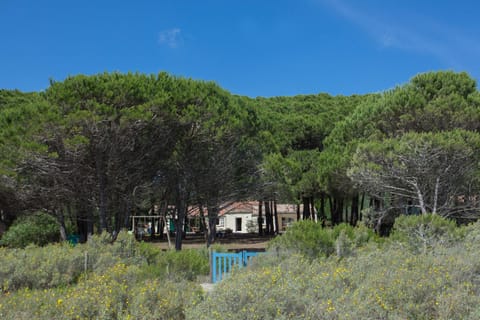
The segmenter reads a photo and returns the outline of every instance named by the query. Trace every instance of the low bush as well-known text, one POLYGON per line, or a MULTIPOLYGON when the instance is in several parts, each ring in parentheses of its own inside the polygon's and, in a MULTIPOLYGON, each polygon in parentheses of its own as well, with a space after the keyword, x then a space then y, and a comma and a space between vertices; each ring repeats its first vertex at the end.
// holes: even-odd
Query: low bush
POLYGON ((0 283, 2 291, 8 291, 17 290, 21 288, 48 288, 67 285, 76 281, 84 270, 84 262, 83 253, 66 244, 55 244, 43 247, 29 246, 23 250, 17 249, 0 249, 1 260, 0 267, 0 283))
POLYGON ((89 239, 87 243, 73 246, 66 242, 49 245, 44 247, 30 246, 24 249, 16 249, 0 248, 1 261, 0 266, 0 291, 14 291, 22 288, 39 289, 53 288, 59 286, 65 286, 75 283, 80 276, 86 273, 105 274, 114 266, 121 263, 132 266, 138 266, 143 279, 158 277, 162 279, 179 279, 196 280, 198 276, 208 275, 209 271, 208 250, 202 250, 162 251, 152 244, 137 242, 132 235, 121 231, 113 244, 111 238, 108 234, 95 235, 89 239))
POLYGON ((30 215, 19 217, 5 233, 0 240, 0 245, 15 248, 24 248, 31 244, 42 246, 54 242, 58 242, 60 238, 59 227, 54 217, 45 213, 40 212, 30 215))
POLYGON ((276 238, 269 243, 269 249, 273 251, 286 251, 292 253, 298 253, 310 258, 327 257, 335 253, 340 256, 345 256, 351 254, 354 249, 363 245, 372 239, 376 238, 374 232, 362 225, 355 227, 345 224, 338 225, 333 228, 323 228, 316 222, 309 220, 295 222, 282 236, 276 238))
POLYGON ((164 279, 183 279, 192 281, 196 280, 198 276, 208 275, 209 271, 209 260, 207 251, 192 249, 186 249, 179 251, 173 251, 175 250, 161 252, 156 258, 154 263, 152 263, 143 269, 146 273, 146 277, 150 277, 155 276, 164 279))
MULTIPOLYGON (((424 217, 417 226, 408 220, 399 222, 395 240, 387 241, 380 246, 370 240, 374 237, 365 229, 342 225, 322 231, 329 236, 330 256, 321 251, 314 258, 310 252, 294 249, 290 251, 272 250, 254 259, 248 268, 235 269, 229 279, 220 282, 212 292, 204 294, 198 284, 188 281, 208 272, 208 255, 206 250, 193 250, 160 252, 149 244, 136 243, 128 234, 119 234, 118 243, 111 244, 108 235, 93 236, 90 243, 73 247, 67 244, 39 247, 29 246, 25 250, 1 248, 0 274, 3 291, 0 295, 0 319, 235 319, 468 319, 478 319, 480 315, 480 223, 452 229, 450 222, 424 217), (406 243, 418 241, 416 229, 432 231, 428 250, 410 250, 406 243), (83 266, 84 252, 92 252, 88 273, 84 273, 82 267, 69 269, 74 265, 83 266), (436 227, 421 227, 421 221, 436 227)), ((307 245, 315 234, 312 225, 300 226, 308 230, 307 245)), ((287 238, 288 231, 281 239, 288 245, 294 240, 287 238)))
POLYGON ((332 230, 328 228, 323 228, 318 224, 310 220, 303 220, 295 223, 291 226, 288 229, 282 236, 276 238, 269 243, 269 250, 297 252, 309 257, 315 258, 321 256, 328 256, 334 252, 334 240, 332 236, 332 230))
POLYGON ((202 290, 198 285, 185 280, 194 279, 200 274, 208 274, 208 256, 206 250, 191 250, 162 252, 153 245, 138 242, 130 235, 122 231, 113 244, 108 234, 96 235, 92 237, 84 244, 73 246, 66 242, 43 247, 29 246, 24 249, 16 249, 0 248, 2 259, 0 266, 0 282, 3 293, 0 293, 0 319, 183 319, 185 306, 200 301, 202 290))
POLYGON ((133 237, 125 232, 120 232, 115 242, 111 243, 111 238, 106 234, 93 236, 87 243, 73 246, 66 242, 54 244, 42 247, 31 245, 23 249, 0 248, 1 261, 0 266, 0 290, 5 292, 23 288, 38 289, 53 288, 59 286, 65 286, 76 282, 80 275, 91 272, 102 274, 118 263, 124 263, 130 265, 143 266, 147 264, 147 260, 139 249, 138 244, 133 237))
POLYGON ((429 250, 436 244, 448 245, 456 243, 463 235, 462 228, 457 228, 455 221, 447 219, 435 214, 423 214, 421 215, 403 215, 396 218, 393 229, 393 232, 390 238, 391 240, 400 242, 406 245, 411 250, 425 253, 429 250))
POLYGON ((201 288, 196 284, 183 281, 175 282, 167 280, 153 279, 149 281, 139 281, 138 274, 140 273, 138 266, 129 266, 121 263, 112 267, 103 274, 90 273, 87 278, 82 278, 77 285, 66 288, 35 290, 25 289, 0 296, 0 319, 29 319, 120 319, 184 319, 184 311, 188 305, 195 305, 201 299, 201 288))
MULTIPOLYGON (((380 247, 373 245, 364 246, 353 255, 339 259, 333 256, 326 258, 307 259, 302 255, 291 255, 287 258, 278 259, 274 253, 268 254, 259 259, 250 268, 238 270, 226 281, 220 282, 215 290, 197 305, 187 309, 187 319, 366 319, 477 319, 480 312, 480 282, 478 278, 480 267, 480 244, 459 242, 445 246, 440 243, 433 244, 434 248, 426 253, 419 254, 409 250, 402 249, 402 244, 397 242, 386 243, 380 247)), ((470 229, 480 229, 478 225, 470 229)), ((347 234, 346 230, 339 233, 347 234)))

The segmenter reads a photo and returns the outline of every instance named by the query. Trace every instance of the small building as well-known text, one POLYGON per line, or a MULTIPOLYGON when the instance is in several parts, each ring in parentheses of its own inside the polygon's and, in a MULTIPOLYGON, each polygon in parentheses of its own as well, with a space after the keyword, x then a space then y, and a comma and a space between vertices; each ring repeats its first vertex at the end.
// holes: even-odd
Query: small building
MULTIPOLYGON (((259 201, 243 201, 241 202, 232 202, 226 203, 220 206, 216 226, 217 232, 224 233, 224 232, 241 233, 254 233, 258 232, 259 205, 259 201)), ((287 228, 297 220, 297 209, 302 213, 303 207, 301 203, 299 209, 297 204, 276 204, 277 211, 279 232, 285 232, 287 228)), ((188 221, 187 232, 198 232, 201 228, 202 221, 199 208, 195 206, 188 207, 188 221)), ((171 227, 167 231, 174 232, 173 220, 172 216, 166 216, 167 225, 171 227)), ((262 202, 262 226, 266 230, 265 208, 262 202)), ((206 208, 204 208, 205 219, 208 221, 208 213, 206 208)), ((167 230, 167 226, 165 226, 165 233, 167 230)), ((313 217, 317 216, 314 213, 313 217)), ((208 226, 208 222, 205 224, 208 226)))
MULTIPOLYGON (((277 204, 277 214, 279 221, 279 226, 280 232, 285 232, 288 227, 296 221, 297 221, 297 205, 293 204, 277 204)), ((300 205, 300 212, 301 212, 303 205, 300 205)))
MULTIPOLYGON (((258 201, 246 201, 244 202, 235 202, 227 205, 220 210, 217 226, 218 230, 225 230, 229 229, 233 232, 238 233, 258 232, 258 222, 259 212, 258 201)), ((284 232, 293 222, 297 221, 297 204, 277 204, 277 211, 279 232, 284 232)), ((263 226, 265 229, 265 209, 263 206, 262 209, 263 226)), ((302 203, 299 208, 300 212, 304 209, 302 203)))
POLYGON ((255 206, 257 202, 250 201, 248 202, 235 202, 225 206, 220 210, 219 214, 219 218, 217 226, 217 230, 230 230, 236 233, 247 233, 250 231, 248 227, 250 225, 255 221, 257 224, 257 216, 255 216, 255 206))

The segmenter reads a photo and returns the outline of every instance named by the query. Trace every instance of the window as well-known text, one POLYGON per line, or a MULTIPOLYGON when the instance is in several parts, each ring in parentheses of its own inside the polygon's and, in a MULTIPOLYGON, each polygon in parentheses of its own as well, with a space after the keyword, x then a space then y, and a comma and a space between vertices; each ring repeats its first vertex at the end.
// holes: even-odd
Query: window
POLYGON ((225 224, 224 217, 219 217, 221 218, 217 218, 216 221, 216 226, 219 227, 224 227, 225 224))
POLYGON ((240 232, 242 231, 242 218, 236 218, 236 226, 235 231, 240 232))
POLYGON ((281 220, 281 229, 284 230, 294 222, 294 219, 289 217, 282 217, 281 220))

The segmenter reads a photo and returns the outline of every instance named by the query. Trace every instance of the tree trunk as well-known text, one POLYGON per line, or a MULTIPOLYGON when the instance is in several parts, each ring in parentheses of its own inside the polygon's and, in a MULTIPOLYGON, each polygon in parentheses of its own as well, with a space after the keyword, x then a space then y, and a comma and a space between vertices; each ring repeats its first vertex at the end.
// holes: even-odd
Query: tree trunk
POLYGON ((415 182, 413 185, 417 193, 418 200, 419 204, 422 214, 426 214, 427 212, 426 208, 423 194, 419 187, 417 183, 415 182))
POLYGON ((273 202, 274 215, 275 229, 275 234, 279 234, 280 230, 279 229, 279 223, 278 218, 277 203, 275 199, 273 202))
POLYGON ((183 231, 183 227, 185 219, 185 207, 186 205, 184 200, 182 196, 181 198, 183 199, 178 199, 176 207, 177 214, 177 218, 175 220, 175 248, 178 252, 182 249, 183 231))
POLYGON ((347 223, 349 222, 349 218, 348 216, 349 212, 348 207, 348 202, 346 205, 345 203, 344 210, 345 208, 344 213, 344 217, 343 222, 347 223))
POLYGON ((180 214, 182 208, 177 208, 177 217, 175 220, 175 248, 178 252, 182 249, 183 231, 183 226, 184 218, 181 213, 180 214))
POLYGON ((97 180, 98 180, 99 204, 99 212, 100 234, 107 229, 107 222, 106 218, 107 212, 106 214, 107 206, 106 177, 103 158, 100 150, 97 150, 95 159, 97 180))
POLYGON ((311 218, 310 207, 310 198, 308 197, 302 197, 303 203, 303 220, 309 219, 311 218))
POLYGON ((216 226, 218 218, 218 214, 219 210, 217 206, 209 206, 207 207, 208 213, 208 218, 209 230, 207 246, 209 247, 215 240, 216 232, 216 226))
POLYGON ((258 210, 259 212, 258 217, 258 221, 259 235, 262 236, 263 236, 263 224, 262 207, 262 201, 259 201, 258 206, 258 210))
POLYGON ((374 204, 375 210, 380 211, 382 208, 382 200, 378 199, 374 199, 374 204))
POLYGON ((200 222, 200 232, 202 232, 204 236, 204 240, 207 247, 209 246, 209 237, 206 225, 206 219, 202 205, 199 206, 200 222))
MULTIPOLYGON (((183 240, 187 239, 186 238, 187 233, 189 230, 190 225, 189 227, 188 215, 186 213, 184 217, 183 232, 183 240)), ((186 208, 188 208, 187 205, 186 208)))
POLYGON ((160 217, 159 221, 158 222, 158 235, 159 239, 163 240, 164 238, 164 232, 165 224, 163 218, 164 217, 160 217))
MULTIPOLYGON (((123 219, 123 228, 128 229, 129 229, 130 223, 131 214, 132 206, 132 201, 131 197, 128 197, 125 201, 125 211, 123 219)), ((135 231, 134 229, 133 231, 135 231)))
POLYGON ((296 211, 297 217, 297 221, 300 221, 301 219, 301 214, 300 205, 301 204, 297 203, 296 211))
POLYGON ((331 224, 334 225, 333 220, 334 222, 334 201, 333 203, 332 198, 329 194, 328 197, 328 199, 330 215, 331 224))
POLYGON ((150 206, 149 215, 151 216, 149 220, 149 232, 150 240, 155 240, 155 223, 156 221, 154 217, 152 217, 156 215, 155 205, 155 201, 152 197, 150 200, 150 206))
POLYGON ((321 192, 320 197, 320 211, 319 213, 320 217, 319 217, 321 221, 322 227, 324 227, 326 226, 326 222, 325 205, 325 193, 323 192, 321 192))
POLYGON ((264 204, 265 210, 266 228, 266 233, 267 235, 271 235, 272 231, 272 216, 270 208, 270 203, 267 201, 265 201, 264 204))
POLYGON ((163 210, 161 210, 160 214, 162 217, 162 223, 161 234, 163 239, 163 235, 164 227, 166 228, 166 235, 168 243, 168 247, 170 250, 171 246, 170 231, 170 227, 169 223, 166 218, 167 217, 168 209, 168 203, 166 200, 164 203, 163 210))
POLYGON ((55 215, 59 224, 59 229, 62 242, 67 240, 67 235, 66 231, 65 220, 63 212, 55 210, 55 215))
POLYGON ((352 198, 351 210, 350 223, 352 226, 356 226, 359 216, 359 195, 357 194, 355 194, 352 198))
POLYGON ((318 216, 317 218, 316 213, 314 201, 314 197, 312 195, 310 198, 310 203, 311 209, 310 207, 311 215, 312 220, 316 221, 318 220, 318 216))
POLYGON ((332 225, 336 225, 342 223, 343 221, 343 213, 344 203, 342 198, 335 197, 333 200, 332 220, 332 225))
POLYGON ((365 193, 362 193, 361 201, 360 202, 359 219, 361 221, 363 221, 363 214, 362 214, 364 207, 365 197, 365 193))
POLYGON ((432 214, 436 214, 437 212, 438 195, 438 191, 439 187, 440 177, 437 177, 436 179, 434 191, 434 196, 433 207, 432 214))

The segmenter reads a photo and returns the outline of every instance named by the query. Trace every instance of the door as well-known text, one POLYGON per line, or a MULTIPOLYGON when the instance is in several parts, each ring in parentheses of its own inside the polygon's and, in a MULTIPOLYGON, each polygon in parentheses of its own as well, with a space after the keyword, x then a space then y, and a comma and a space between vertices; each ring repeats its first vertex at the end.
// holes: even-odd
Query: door
POLYGON ((236 226, 235 231, 237 232, 241 232, 242 230, 242 218, 236 218, 236 226))

